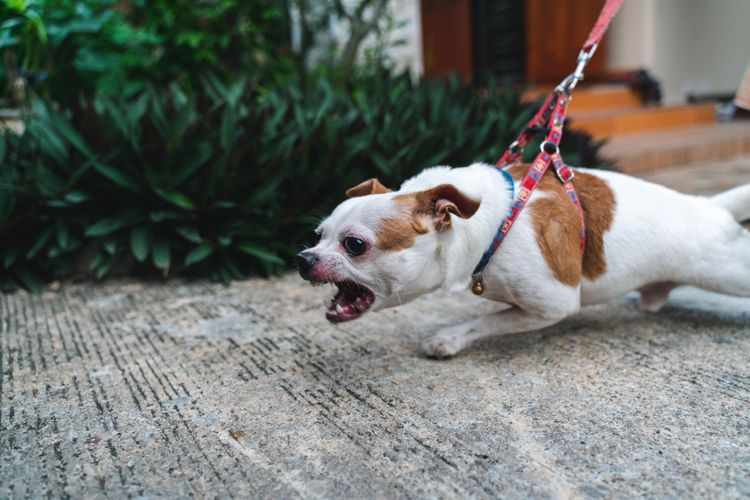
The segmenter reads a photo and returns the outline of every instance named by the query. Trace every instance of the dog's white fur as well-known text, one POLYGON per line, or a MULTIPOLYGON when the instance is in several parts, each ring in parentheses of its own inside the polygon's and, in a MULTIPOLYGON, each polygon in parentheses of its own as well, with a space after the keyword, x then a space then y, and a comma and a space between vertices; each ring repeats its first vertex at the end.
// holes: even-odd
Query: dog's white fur
MULTIPOLYGON (((583 278, 578 286, 567 286, 556 279, 537 244, 529 210, 524 210, 485 270, 485 298, 513 305, 510 309, 442 329, 422 345, 429 356, 440 357, 452 356, 475 340, 488 336, 541 329, 578 312, 581 306, 609 301, 627 292, 640 289, 644 309, 656 312, 666 301, 671 288, 685 284, 736 296, 750 296, 750 234, 737 222, 750 218, 750 184, 711 198, 686 195, 646 181, 613 172, 578 169, 602 179, 613 192, 616 203, 613 222, 604 235, 605 273, 592 281, 583 278)), ((340 205, 320 224, 321 242, 309 251, 316 253, 325 280, 351 279, 370 288, 376 295, 374 309, 399 305, 438 288, 458 292, 470 289, 472 271, 495 234, 512 201, 506 182, 492 165, 476 164, 463 168, 433 167, 406 181, 399 191, 351 198, 340 205), (379 250, 374 242, 382 220, 399 213, 394 196, 428 190, 442 184, 452 184, 468 197, 481 202, 478 211, 469 218, 452 217, 450 229, 419 235, 412 246, 396 252, 379 250), (341 239, 353 235, 370 243, 370 251, 361 257, 351 258, 341 249, 341 239)), ((527 206, 547 193, 536 191, 527 206)))

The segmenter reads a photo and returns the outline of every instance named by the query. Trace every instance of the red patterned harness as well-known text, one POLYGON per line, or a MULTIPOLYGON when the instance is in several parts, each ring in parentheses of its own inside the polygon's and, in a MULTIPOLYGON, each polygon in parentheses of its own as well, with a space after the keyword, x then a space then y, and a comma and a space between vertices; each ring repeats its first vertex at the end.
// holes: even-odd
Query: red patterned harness
POLYGON ((505 168, 518 162, 525 147, 532 138, 535 130, 548 129, 547 135, 540 147, 540 153, 536 156, 524 178, 508 213, 489 247, 472 273, 472 291, 479 296, 484 291, 483 272, 490 259, 514 224, 529 199, 551 164, 571 201, 576 207, 579 213, 581 229, 580 250, 583 254, 585 249, 586 237, 584 212, 572 181, 574 177, 574 171, 563 162, 559 149, 567 107, 570 100, 572 91, 578 82, 583 79, 583 70, 593 55, 601 39, 623 0, 607 0, 607 1, 578 58, 578 64, 574 72, 563 80, 540 108, 516 141, 511 144, 497 163, 496 167, 501 171, 509 182, 513 192, 513 182, 505 168))

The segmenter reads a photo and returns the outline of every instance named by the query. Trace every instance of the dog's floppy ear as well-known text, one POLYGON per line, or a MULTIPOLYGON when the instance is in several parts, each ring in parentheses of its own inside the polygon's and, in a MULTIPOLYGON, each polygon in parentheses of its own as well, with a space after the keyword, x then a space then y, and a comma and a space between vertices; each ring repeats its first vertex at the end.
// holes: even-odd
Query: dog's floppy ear
POLYGON ((449 228, 451 222, 451 216, 454 215, 463 219, 467 219, 474 215, 480 206, 480 202, 472 199, 450 184, 443 184, 419 194, 419 204, 423 211, 431 214, 436 228, 438 231, 449 228))
POLYGON ((376 178, 371 178, 347 190, 346 195, 351 198, 373 194, 381 194, 393 191, 386 187, 376 178))

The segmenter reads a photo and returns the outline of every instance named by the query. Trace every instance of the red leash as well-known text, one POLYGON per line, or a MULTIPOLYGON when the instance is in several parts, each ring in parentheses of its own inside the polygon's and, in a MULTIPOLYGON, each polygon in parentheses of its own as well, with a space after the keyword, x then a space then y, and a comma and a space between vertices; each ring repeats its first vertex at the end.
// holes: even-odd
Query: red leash
POLYGON ((564 163, 559 151, 559 144, 562 138, 563 126, 572 91, 578 82, 582 80, 584 70, 597 48, 599 43, 621 5, 623 0, 607 0, 579 55, 576 69, 560 83, 529 122, 526 128, 508 148, 497 163, 497 167, 507 174, 503 169, 514 164, 521 158, 524 149, 534 135, 534 130, 539 128, 550 129, 540 147, 540 152, 531 164, 530 168, 521 183, 519 192, 492 242, 472 274, 473 285, 471 290, 479 296, 484 291, 483 272, 485 267, 510 230, 551 164, 569 197, 579 212, 581 228, 580 251, 585 252, 586 234, 584 212, 572 181, 575 173, 564 163))
POLYGON ((598 45, 609 26, 613 18, 618 11, 622 3, 622 0, 607 0, 593 28, 584 44, 583 49, 585 51, 593 53, 592 48, 593 50, 598 45))

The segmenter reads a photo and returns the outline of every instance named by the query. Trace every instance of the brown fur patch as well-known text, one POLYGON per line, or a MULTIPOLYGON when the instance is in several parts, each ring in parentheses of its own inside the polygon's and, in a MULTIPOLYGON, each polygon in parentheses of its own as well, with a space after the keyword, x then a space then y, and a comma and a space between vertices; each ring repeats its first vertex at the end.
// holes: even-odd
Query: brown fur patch
POLYGON ((386 187, 376 178, 371 178, 355 186, 350 188, 346 192, 347 197, 356 197, 374 194, 381 194, 393 191, 386 187))
POLYGON ((535 229, 537 243, 547 263, 552 270, 557 280, 566 285, 575 286, 580 282, 581 265, 579 217, 570 201, 556 196, 535 200, 530 206, 532 219, 535 229))
POLYGON ((377 245, 381 250, 388 251, 396 251, 403 250, 412 246, 416 237, 429 231, 428 227, 424 222, 422 217, 410 210, 403 210, 403 215, 386 218, 381 221, 377 233, 377 245))
POLYGON ((604 180, 593 175, 577 172, 573 182, 579 195, 584 212, 586 227, 586 243, 583 266, 583 275, 591 281, 606 273, 606 264, 603 237, 605 232, 609 230, 613 222, 616 204, 614 193, 604 180))
MULTIPOLYGON (((616 202, 612 191, 605 181, 593 175, 577 171, 573 183, 583 206, 586 229, 586 244, 582 263, 579 249, 580 239, 580 223, 578 214, 553 171, 545 173, 537 189, 548 193, 547 197, 532 202, 530 206, 537 242, 546 261, 559 281, 570 286, 579 284, 581 274, 589 280, 593 280, 604 274, 606 270, 603 237, 613 222, 616 202)), ((516 165, 507 170, 518 181, 522 180, 528 170, 529 165, 516 165)))

